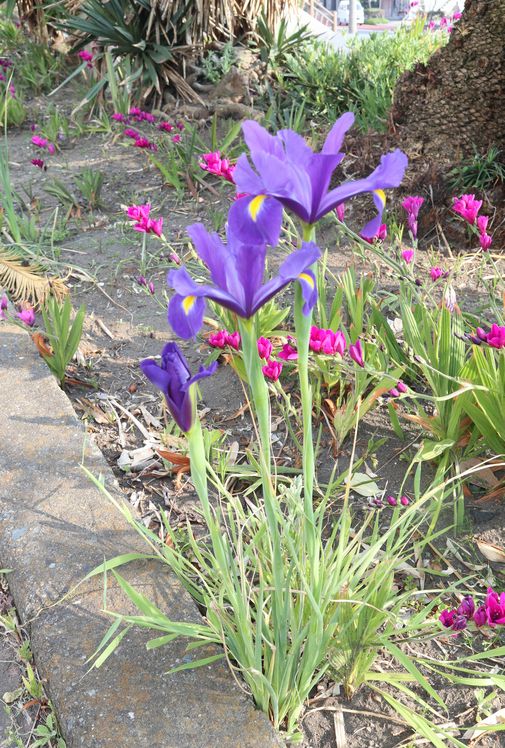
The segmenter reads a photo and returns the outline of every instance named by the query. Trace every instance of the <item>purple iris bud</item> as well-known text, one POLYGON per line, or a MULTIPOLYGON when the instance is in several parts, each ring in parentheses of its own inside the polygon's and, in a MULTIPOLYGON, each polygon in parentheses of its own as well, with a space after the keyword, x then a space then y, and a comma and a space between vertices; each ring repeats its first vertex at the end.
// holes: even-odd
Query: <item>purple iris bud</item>
POLYGON ((310 267, 320 257, 320 250, 313 242, 303 243, 302 248, 291 253, 281 265, 276 276, 263 284, 266 258, 266 244, 243 244, 232 231, 228 229, 228 244, 224 246, 217 234, 209 234, 202 224, 194 224, 187 229, 200 257, 209 269, 213 284, 197 284, 184 267, 168 272, 167 283, 175 290, 168 307, 168 320, 174 331, 180 337, 187 339, 195 336, 202 327, 206 297, 243 318, 250 318, 265 304, 292 281, 300 282, 304 302, 303 311, 307 315, 317 301, 316 279, 310 267))
POLYGON ((153 282, 151 280, 148 284, 148 290, 151 295, 154 295, 155 291, 155 287, 153 282))
POLYGON ((1 296, 0 301, 0 311, 5 311, 8 307, 8 299, 5 293, 1 296))
POLYGON ((239 156, 233 176, 238 192, 249 195, 236 201, 230 210, 229 219, 230 225, 243 241, 258 243, 258 234, 266 241, 280 231, 281 212, 276 213, 272 203, 277 202, 297 215, 303 222, 311 225, 349 199, 361 193, 372 193, 378 215, 362 230, 365 237, 375 236, 382 222, 381 218, 386 198, 383 190, 400 185, 407 165, 407 157, 399 150, 383 156, 378 167, 366 178, 347 182, 337 188, 329 189, 333 173, 344 157, 341 149, 345 135, 354 122, 354 115, 348 111, 336 121, 326 139, 321 152, 315 154, 300 135, 289 129, 280 130, 275 136, 270 134, 255 121, 246 121, 243 125, 244 138, 248 146, 253 167, 245 154, 239 156))
POLYGON ((147 282, 146 278, 142 275, 137 277, 137 282, 140 286, 145 287, 147 287, 147 282))
POLYGON ((198 373, 192 376, 185 358, 176 343, 170 342, 164 346, 161 357, 161 365, 151 359, 145 359, 140 362, 140 367, 145 376, 157 387, 161 390, 165 397, 169 411, 182 431, 188 432, 192 426, 193 416, 193 407, 191 395, 191 386, 199 380, 212 375, 217 369, 217 361, 213 362, 208 368, 200 367, 198 373))
POLYGON ((397 506, 397 502, 396 498, 390 495, 390 496, 387 497, 386 500, 389 505, 394 507, 397 506))

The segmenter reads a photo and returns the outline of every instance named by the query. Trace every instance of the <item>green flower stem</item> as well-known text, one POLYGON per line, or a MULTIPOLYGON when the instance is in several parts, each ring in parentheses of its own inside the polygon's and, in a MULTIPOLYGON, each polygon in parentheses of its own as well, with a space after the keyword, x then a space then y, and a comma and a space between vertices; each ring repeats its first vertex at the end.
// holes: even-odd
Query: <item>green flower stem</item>
MULTIPOLYGON (((307 518, 313 519, 313 492, 315 468, 314 463, 314 451, 312 427, 312 390, 309 382, 308 365, 310 331, 312 323, 312 313, 305 315, 303 311, 304 299, 303 301, 301 286, 297 282, 295 290, 295 299, 294 314, 298 356, 298 367, 302 409, 303 433, 303 463, 304 485, 304 497, 305 509, 307 518)), ((315 225, 305 224, 303 228, 303 240, 307 242, 315 240, 315 225)), ((316 267, 312 267, 313 272, 316 267)))
MULTIPOLYGON (((196 416, 190 430, 186 433, 189 449, 191 477, 194 486, 202 506, 203 513, 210 536, 215 555, 224 570, 228 566, 225 548, 219 530, 219 522, 215 517, 208 497, 207 463, 203 434, 200 420, 196 416)), ((195 385, 191 387, 194 400, 194 410, 196 415, 196 408, 195 385)))

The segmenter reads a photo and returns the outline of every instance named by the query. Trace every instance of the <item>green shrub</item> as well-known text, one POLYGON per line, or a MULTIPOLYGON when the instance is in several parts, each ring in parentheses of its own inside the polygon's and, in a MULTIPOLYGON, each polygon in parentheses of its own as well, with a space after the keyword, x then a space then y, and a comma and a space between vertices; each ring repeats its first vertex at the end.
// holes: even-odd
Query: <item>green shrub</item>
POLYGON ((290 103, 304 104, 306 116, 318 119, 333 120, 350 109, 355 113, 359 126, 364 130, 368 129, 385 130, 395 85, 401 74, 419 62, 425 63, 431 55, 444 42, 440 36, 425 33, 421 23, 417 23, 408 28, 403 26, 396 34, 373 34, 365 39, 355 38, 348 53, 337 50, 324 43, 316 42, 306 43, 293 54, 286 55, 286 65, 276 68, 276 99, 279 110, 285 109, 290 103))

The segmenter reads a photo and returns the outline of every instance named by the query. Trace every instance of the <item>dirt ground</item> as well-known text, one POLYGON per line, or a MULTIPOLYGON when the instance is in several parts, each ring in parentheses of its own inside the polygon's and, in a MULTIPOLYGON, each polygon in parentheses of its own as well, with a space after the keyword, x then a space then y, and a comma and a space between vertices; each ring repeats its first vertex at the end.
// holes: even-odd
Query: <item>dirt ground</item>
MULTIPOLYGON (((103 135, 88 135, 63 144, 61 152, 50 160, 47 174, 32 167, 31 131, 27 128, 9 133, 9 160, 14 189, 40 202, 42 223, 57 203, 43 191, 44 184, 54 175, 71 185, 74 177, 84 166, 99 169, 105 174, 101 209, 72 222, 59 245, 61 263, 74 265, 76 270, 68 279, 74 305, 86 304, 87 315, 76 378, 93 382, 95 387, 70 385, 66 388, 78 415, 85 420, 124 489, 146 523, 156 522, 156 507, 165 505, 183 521, 193 501, 187 475, 170 475, 156 454, 138 469, 126 472, 117 465, 132 451, 156 442, 164 421, 159 393, 142 377, 138 364, 143 357, 158 354, 165 342, 173 337, 164 310, 138 284, 141 238, 126 226, 121 205, 150 201, 157 216, 164 216, 164 231, 176 251, 183 255, 190 252, 184 232, 187 225, 196 221, 210 222, 210 215, 226 208, 227 200, 203 190, 197 200, 190 196, 180 203, 155 170, 147 166, 143 152, 103 135)), ((409 745, 410 732, 393 711, 366 689, 360 690, 350 704, 333 693, 331 684, 323 684, 323 690, 315 694, 303 717, 304 748, 342 748, 336 741, 336 724, 343 714, 348 748, 390 748, 409 745)), ((400 441, 391 429, 385 403, 364 420, 358 438, 358 454, 362 454, 371 438, 386 438, 375 457, 367 459, 366 467, 375 474, 380 488, 397 491, 420 435, 410 428, 406 442, 400 441)), ((214 378, 203 381, 201 410, 207 411, 207 422, 226 431, 227 443, 246 444, 252 435, 241 385, 230 366, 223 364, 214 378)), ((470 548, 472 563, 481 563, 483 580, 494 579, 499 590, 505 588, 500 567, 489 568, 476 549, 473 538, 477 536, 505 548, 505 507, 501 504, 468 502, 469 528, 463 540, 470 548)), ((475 309, 480 302, 478 258, 445 254, 444 268, 461 267, 456 280, 459 303, 475 309)), ((443 693, 451 720, 462 714, 465 725, 473 723, 477 708, 468 690, 444 688, 443 693)), ((149 238, 147 248, 149 259, 146 277, 154 283, 160 298, 168 267, 173 267, 165 250, 160 253, 158 242, 149 238)), ((336 274, 355 261, 349 246, 336 246, 336 235, 331 227, 321 231, 320 243, 330 249, 330 267, 336 274)), ((323 438, 322 467, 327 469, 337 459, 342 469, 349 463, 349 448, 346 444, 336 459, 329 448, 330 438, 323 438)), ((183 346, 193 368, 201 362, 202 355, 193 342, 183 346)), ((497 736, 479 739, 480 748, 505 745, 505 737, 497 736)), ((430 267, 429 253, 421 251, 418 258, 419 270, 430 267)), ((281 428, 273 440, 274 450, 285 442, 281 428)), ((445 550, 447 564, 459 567, 448 546, 445 550)), ((368 512, 366 500, 355 496, 356 508, 368 512)), ((395 279, 383 271, 382 283, 394 285, 395 279)), ((352 208, 347 215, 353 220, 352 208)))

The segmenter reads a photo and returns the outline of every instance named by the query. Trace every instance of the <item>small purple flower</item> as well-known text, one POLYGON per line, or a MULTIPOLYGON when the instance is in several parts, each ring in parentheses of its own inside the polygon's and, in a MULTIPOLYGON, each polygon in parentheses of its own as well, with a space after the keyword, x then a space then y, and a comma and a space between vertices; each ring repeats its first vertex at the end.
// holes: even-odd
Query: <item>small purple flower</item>
POLYGON ((453 631, 460 631, 466 629, 468 621, 465 615, 456 614, 453 623, 451 627, 453 631))
POLYGON ((0 298, 0 320, 4 320, 6 317, 6 311, 8 307, 8 299, 5 293, 0 298))
POLYGON ((403 394, 408 392, 408 388, 407 385, 400 380, 397 383, 396 387, 399 391, 400 393, 404 393, 403 394))
POLYGON ((400 499, 400 504, 405 507, 406 506, 408 506, 410 502, 407 496, 403 495, 400 499))
POLYGON ((147 282, 146 278, 142 275, 140 275, 139 277, 138 275, 137 282, 138 284, 143 287, 147 287, 147 282))
POLYGON ((117 112, 116 112, 112 114, 111 119, 118 122, 127 124, 126 123, 128 122, 128 117, 121 113, 117 112))
POLYGON ((414 250, 412 249, 406 249, 401 252, 402 258, 406 264, 410 264, 413 260, 414 256, 414 250))
POLYGON ((292 281, 300 282, 304 301, 303 313, 308 314, 317 300, 317 290, 315 277, 310 267, 321 254, 315 243, 303 243, 302 248, 291 253, 282 263, 276 276, 263 284, 266 258, 266 245, 243 244, 228 227, 228 244, 224 246, 217 234, 209 234, 202 224, 194 224, 187 230, 200 257, 210 270, 212 284, 197 284, 184 267, 168 272, 167 282, 176 292, 169 301, 168 315, 169 321, 175 333, 186 340, 196 335, 202 325, 206 298, 210 299, 240 316, 247 319, 253 316, 259 309, 292 281))
POLYGON ((358 338, 355 344, 349 345, 349 354, 352 360, 356 363, 363 368, 364 366, 364 357, 361 342, 358 338))
POLYGON ((482 201, 476 200, 474 194, 465 194, 460 197, 453 197, 453 210, 464 218, 471 225, 475 224, 477 216, 482 206, 482 201))
POLYGON ((492 238, 489 234, 485 233, 481 234, 480 233, 479 239, 480 245, 483 251, 486 252, 490 249, 492 242, 492 238))
POLYGON ((393 507, 396 507, 398 503, 396 498, 390 495, 390 496, 387 497, 386 500, 389 505, 393 507))
POLYGON ((431 280, 434 282, 436 281, 443 276, 444 276, 444 270, 441 268, 437 266, 431 268, 430 273, 431 280))
POLYGON ((418 216, 420 208, 424 202, 424 198, 419 196, 409 196, 403 200, 402 205, 407 214, 407 223, 413 239, 417 238, 418 220, 418 216))
POLYGON ((38 158, 33 158, 31 161, 32 165, 33 165, 42 170, 44 170, 45 166, 45 164, 43 160, 38 158))
POLYGON ((345 203, 340 203, 336 208, 336 213, 339 221, 343 223, 344 222, 345 214, 345 203))
POLYGON ((147 286, 148 290, 151 295, 154 295, 155 291, 155 287, 153 282, 151 281, 150 281, 147 286))
POLYGON ((475 604, 472 596, 466 596, 458 607, 457 612, 460 615, 464 616, 467 620, 471 619, 474 614, 475 610, 475 604))
POLYGON ((169 411, 182 431, 188 432, 192 426, 193 416, 193 405, 191 395, 191 386, 199 380, 212 375, 217 369, 217 361, 213 362, 208 368, 200 367, 198 373, 192 376, 185 358, 177 345, 171 341, 163 347, 160 365, 152 359, 145 359, 140 362, 140 367, 147 378, 162 391, 165 397, 169 411))
POLYGON ((388 393, 391 397, 395 398, 400 396, 400 393, 397 388, 393 387, 388 392, 388 393))

